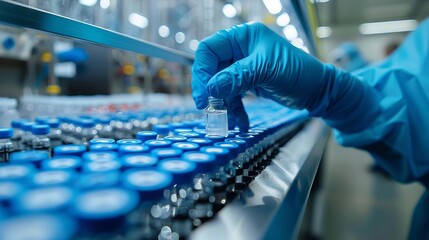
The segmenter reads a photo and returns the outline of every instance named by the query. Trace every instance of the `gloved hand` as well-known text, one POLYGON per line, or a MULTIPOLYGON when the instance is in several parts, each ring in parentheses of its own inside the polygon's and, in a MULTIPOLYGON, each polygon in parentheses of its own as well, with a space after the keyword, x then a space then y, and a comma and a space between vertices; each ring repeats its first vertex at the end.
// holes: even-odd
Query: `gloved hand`
POLYGON ((233 27, 229 29, 220 31, 201 42, 196 52, 193 68, 193 97, 198 109, 206 108, 208 96, 225 99, 229 114, 235 118, 241 130, 246 131, 249 125, 248 120, 241 101, 241 94, 250 90, 263 97, 272 99, 286 106, 299 109, 307 109, 312 116, 323 117, 332 126, 342 131, 349 132, 357 131, 367 126, 374 118, 378 111, 378 97, 375 91, 368 86, 351 75, 335 68, 331 65, 325 65, 310 55, 295 47, 282 37, 260 23, 250 23, 233 27))

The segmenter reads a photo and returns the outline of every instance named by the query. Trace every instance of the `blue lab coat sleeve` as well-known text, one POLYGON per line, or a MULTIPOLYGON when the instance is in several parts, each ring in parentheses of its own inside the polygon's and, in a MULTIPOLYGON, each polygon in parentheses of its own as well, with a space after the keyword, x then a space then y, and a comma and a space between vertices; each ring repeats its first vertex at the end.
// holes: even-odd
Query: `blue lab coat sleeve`
POLYGON ((380 63, 352 73, 373 88, 381 95, 379 102, 372 103, 379 105, 381 110, 379 114, 366 129, 358 132, 350 133, 335 131, 336 138, 342 145, 355 147, 369 151, 379 165, 385 169, 397 180, 401 182, 420 181, 429 187, 429 82, 429 19, 427 19, 413 32, 409 35, 400 47, 388 58, 380 63))

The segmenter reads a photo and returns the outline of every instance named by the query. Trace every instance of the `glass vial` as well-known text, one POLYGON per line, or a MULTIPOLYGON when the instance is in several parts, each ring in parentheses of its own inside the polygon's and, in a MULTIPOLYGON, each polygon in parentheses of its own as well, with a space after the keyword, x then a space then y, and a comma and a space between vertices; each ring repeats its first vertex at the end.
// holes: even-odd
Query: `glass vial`
POLYGON ((225 137, 228 136, 228 125, 227 110, 223 104, 223 100, 214 98, 210 96, 208 99, 208 105, 204 111, 205 117, 205 122, 206 134, 209 136, 221 136, 225 137))

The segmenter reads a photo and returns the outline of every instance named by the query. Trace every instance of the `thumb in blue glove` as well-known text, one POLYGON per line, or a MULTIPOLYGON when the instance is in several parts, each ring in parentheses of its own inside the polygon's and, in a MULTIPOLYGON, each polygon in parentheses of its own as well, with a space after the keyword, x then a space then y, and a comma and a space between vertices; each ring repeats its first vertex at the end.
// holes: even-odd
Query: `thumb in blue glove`
POLYGON ((201 109, 207 105, 207 99, 209 95, 218 98, 227 99, 227 108, 231 102, 236 108, 235 117, 241 130, 240 124, 247 128, 249 123, 242 123, 248 118, 242 106, 240 95, 250 90, 262 97, 269 98, 286 106, 299 109, 307 109, 314 116, 323 117, 332 126, 341 131, 348 132, 358 131, 366 127, 375 117, 379 110, 378 97, 376 92, 366 84, 348 73, 335 68, 331 65, 325 65, 310 55, 293 46, 289 42, 260 23, 249 23, 222 30, 202 41, 197 50, 193 67, 193 97, 197 107, 201 109))

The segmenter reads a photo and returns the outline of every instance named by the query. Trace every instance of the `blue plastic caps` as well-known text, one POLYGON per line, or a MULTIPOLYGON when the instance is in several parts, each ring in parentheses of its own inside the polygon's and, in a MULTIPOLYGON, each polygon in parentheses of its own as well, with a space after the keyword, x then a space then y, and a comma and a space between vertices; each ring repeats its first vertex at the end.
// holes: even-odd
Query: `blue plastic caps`
MULTIPOLYGON (((81 192, 77 195, 73 203, 71 213, 79 219, 97 222, 102 222, 108 220, 115 219, 119 221, 118 224, 122 224, 126 221, 121 217, 124 217, 137 207, 139 200, 139 196, 135 191, 114 187, 110 188, 96 189, 81 192)), ((84 228, 96 227, 97 225, 85 225, 84 228)))
POLYGON ((173 132, 173 133, 177 135, 177 134, 182 133, 189 132, 193 132, 193 130, 189 128, 176 128, 178 129, 174 129, 173 132))
POLYGON ((91 152, 85 152, 82 156, 82 157, 84 160, 85 161, 97 162, 108 161, 113 161, 118 160, 118 155, 117 153, 112 151, 97 152, 93 152, 89 151, 91 152))
POLYGON ((224 142, 234 143, 238 145, 239 145, 239 153, 241 153, 245 151, 246 151, 246 141, 242 139, 236 138, 228 138, 224 140, 226 141, 224 142))
POLYGON ((10 181, 0 181, 0 208, 2 207, 9 208, 15 199, 16 201, 17 196, 19 196, 23 190, 24 189, 22 185, 18 183, 10 181))
POLYGON ((50 154, 46 151, 36 150, 28 150, 30 151, 15 152, 11 154, 10 158, 10 162, 13 163, 31 163, 37 165, 35 166, 39 166, 42 161, 48 159, 50 154))
POLYGON ((11 128, 0 128, 0 138, 2 139, 7 138, 11 138, 13 135, 13 129, 11 128))
POLYGON ((213 143, 210 139, 202 138, 194 138, 186 140, 189 142, 196 143, 202 147, 209 146, 213 145, 213 143))
POLYGON ((63 145, 55 147, 54 148, 53 150, 54 156, 59 156, 68 155, 81 156, 86 150, 86 146, 81 144, 72 144, 68 145, 63 145))
POLYGON ((50 214, 29 214, 14 216, 5 220, 0 223, 0 239, 15 240, 33 239, 54 240, 67 240, 72 238, 76 230, 76 224, 73 219, 63 214, 58 213, 50 214))
POLYGON ((166 140, 173 142, 171 143, 182 142, 187 141, 187 137, 183 136, 179 136, 175 135, 173 136, 167 136, 163 139, 166 140))
POLYGON ((206 131, 205 128, 194 128, 193 131, 198 134, 199 134, 200 137, 204 137, 206 135, 206 131))
POLYGON ((96 144, 114 144, 115 142, 115 140, 110 138, 96 138, 98 139, 93 139, 89 141, 90 146, 91 145, 96 144))
POLYGON ((31 132, 35 135, 45 135, 49 134, 50 130, 50 129, 49 125, 40 124, 42 125, 40 125, 36 124, 31 127, 31 132))
POLYGON ((187 139, 195 138, 199 138, 200 136, 201 135, 195 132, 181 132, 176 135, 181 136, 183 136, 189 138, 187 139))
POLYGON ((36 116, 38 117, 34 117, 36 118, 34 119, 36 123, 41 124, 46 124, 44 123, 50 119, 52 118, 48 116, 36 116))
POLYGON ((74 192, 71 188, 63 186, 55 186, 53 187, 47 187, 31 189, 27 190, 20 195, 17 200, 13 207, 17 211, 23 213, 57 211, 67 210, 74 196, 74 192))
POLYGON ((33 185, 40 187, 52 186, 57 185, 67 185, 72 183, 75 179, 76 175, 74 172, 65 170, 47 170, 45 171, 41 171, 33 174, 33 175, 30 180, 33 185))
POLYGON ((76 125, 81 126, 83 128, 91 128, 95 126, 95 121, 92 119, 88 119, 80 118, 76 121, 76 125))
POLYGON ((154 131, 140 131, 136 133, 136 137, 137 139, 142 141, 143 142, 147 141, 148 140, 157 139, 158 135, 158 133, 154 131))
POLYGON ((159 125, 154 125, 152 129, 155 133, 156 132, 161 135, 168 135, 170 131, 170 129, 169 125, 157 124, 159 125))
POLYGON ((159 159, 161 160, 162 159, 175 157, 179 157, 183 152, 181 149, 175 148, 159 148, 151 151, 151 154, 155 156, 159 159))
POLYGON ((161 148, 170 147, 172 144, 172 142, 168 140, 146 140, 144 144, 150 148, 152 151, 152 149, 161 148))
POLYGON ((193 151, 189 152, 185 152, 182 156, 183 159, 195 163, 197 167, 197 172, 202 173, 212 171, 215 166, 215 156, 212 154, 205 153, 193 151))
POLYGON ((51 129, 52 128, 58 128, 60 127, 60 123, 61 123, 59 120, 54 118, 55 119, 50 119, 45 122, 45 124, 49 125, 51 129))
POLYGON ((200 151, 206 153, 212 154, 215 155, 216 159, 216 165, 223 165, 229 162, 230 159, 231 161, 230 155, 230 151, 226 148, 218 147, 214 147, 210 146, 208 147, 204 147, 200 148, 200 151))
POLYGON ((122 164, 118 161, 107 160, 105 161, 92 161, 84 162, 83 167, 82 167, 85 172, 100 172, 115 171, 119 170, 122 166, 122 164))
POLYGON ((130 154, 122 157, 121 160, 122 165, 127 168, 146 168, 151 167, 156 165, 158 161, 157 157, 154 156, 150 154, 130 154))
POLYGON ((22 119, 18 119, 16 120, 12 120, 11 124, 12 128, 22 129, 22 127, 23 123, 27 122, 30 120, 22 119))
POLYGON ((218 142, 214 144, 215 147, 219 147, 226 148, 228 149, 230 153, 229 156, 230 159, 233 159, 237 157, 239 153, 239 145, 235 143, 229 142, 218 142))
POLYGON ((173 143, 172 146, 173 148, 177 148, 182 150, 184 152, 191 151, 195 151, 199 149, 200 147, 200 145, 196 143, 188 142, 180 142, 176 143, 173 143))
POLYGON ((26 181, 31 177, 35 170, 33 165, 27 164, 8 164, 6 165, 1 165, 0 168, 0 181, 17 181, 24 182, 26 181))
POLYGON ((186 127, 185 124, 181 123, 170 123, 169 126, 171 132, 172 132, 176 129, 184 128, 186 127))
POLYGON ((253 135, 246 133, 240 133, 236 135, 236 138, 242 139, 242 140, 246 141, 246 148, 248 148, 252 147, 255 143, 256 139, 253 135))
POLYGON ((123 179, 123 183, 126 188, 138 191, 143 200, 148 199, 152 200, 161 198, 163 195, 163 190, 169 187, 172 183, 172 176, 169 172, 160 171, 154 168, 150 169, 131 169, 124 172, 121 178, 123 179))
POLYGON ((141 144, 137 145, 121 145, 118 150, 119 156, 123 156, 129 154, 141 153, 145 153, 149 151, 149 147, 145 145, 141 144))
POLYGON ((205 138, 211 140, 213 143, 220 142, 224 141, 225 137, 223 136, 207 135, 205 135, 205 138))
POLYGON ((35 122, 26 122, 22 123, 22 130, 26 131, 31 132, 32 126, 36 124, 35 122))
POLYGON ((173 177, 173 181, 175 184, 179 184, 183 183, 188 182, 192 179, 196 172, 196 164, 193 162, 188 161, 178 158, 170 158, 162 160, 158 163, 158 167, 161 171, 165 171, 171 173, 173 177))
POLYGON ((82 160, 80 157, 74 156, 58 156, 42 162, 42 169, 51 170, 70 170, 72 171, 80 169, 80 168, 82 164, 82 160))
POLYGON ((95 144, 90 144, 89 149, 91 151, 117 151, 119 147, 119 145, 115 143, 109 144, 111 143, 99 143, 95 144))
POLYGON ((137 139, 120 139, 122 140, 118 140, 117 143, 117 144, 122 145, 138 144, 142 144, 142 141, 137 139))
POLYGON ((77 180, 76 186, 80 189, 96 189, 116 186, 119 184, 120 176, 120 175, 119 171, 110 171, 106 172, 94 172, 82 173, 77 180))
POLYGON ((184 121, 182 122, 186 128, 188 128, 192 129, 198 125, 198 122, 196 121, 184 121))

